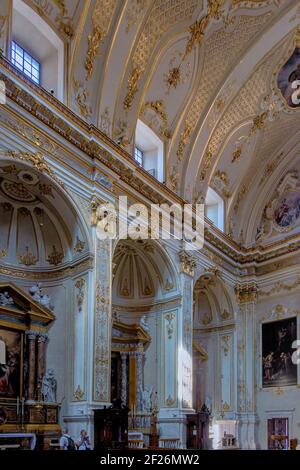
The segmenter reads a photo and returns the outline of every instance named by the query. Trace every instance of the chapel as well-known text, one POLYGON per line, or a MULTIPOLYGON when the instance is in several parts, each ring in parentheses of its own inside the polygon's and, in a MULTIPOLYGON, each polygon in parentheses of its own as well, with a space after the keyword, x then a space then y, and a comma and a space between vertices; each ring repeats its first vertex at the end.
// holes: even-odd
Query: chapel
POLYGON ((300 138, 300 0, 0 0, 0 448, 57 449, 64 429, 75 441, 84 428, 95 448, 235 449, 290 450, 300 444, 300 138))

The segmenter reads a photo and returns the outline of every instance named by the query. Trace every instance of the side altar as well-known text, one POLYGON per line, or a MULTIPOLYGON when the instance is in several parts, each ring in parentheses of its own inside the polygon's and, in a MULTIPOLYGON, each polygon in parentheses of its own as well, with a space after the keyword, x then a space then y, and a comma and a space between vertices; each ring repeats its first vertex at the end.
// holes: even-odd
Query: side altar
POLYGON ((0 286, 0 445, 3 440, 9 443, 11 433, 11 441, 13 445, 17 435, 22 435, 24 439, 15 444, 22 448, 27 433, 36 437, 35 449, 49 449, 51 440, 58 437, 60 433, 59 418, 60 405, 56 401, 56 383, 53 370, 46 370, 46 350, 48 338, 47 332, 55 319, 53 312, 46 306, 37 301, 38 297, 33 297, 14 284, 2 282, 0 286))

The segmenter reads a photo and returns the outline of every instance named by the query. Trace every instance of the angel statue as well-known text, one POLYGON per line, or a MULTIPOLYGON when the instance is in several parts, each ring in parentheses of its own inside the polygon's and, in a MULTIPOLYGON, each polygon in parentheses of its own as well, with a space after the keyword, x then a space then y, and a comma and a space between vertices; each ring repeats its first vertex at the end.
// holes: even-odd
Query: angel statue
POLYGON ((48 369, 42 381, 42 393, 43 401, 45 402, 52 403, 56 403, 57 382, 54 376, 54 369, 48 369))
POLYGON ((151 411, 152 407, 152 401, 153 387, 149 388, 145 388, 143 391, 141 388, 141 401, 142 411, 149 412, 151 411))

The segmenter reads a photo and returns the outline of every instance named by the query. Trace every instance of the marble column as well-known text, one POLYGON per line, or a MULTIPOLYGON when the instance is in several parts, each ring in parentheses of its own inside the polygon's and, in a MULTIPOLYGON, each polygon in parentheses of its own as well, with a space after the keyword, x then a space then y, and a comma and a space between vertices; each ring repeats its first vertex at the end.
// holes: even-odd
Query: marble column
POLYGON ((46 364, 46 343, 48 338, 47 334, 40 334, 39 333, 37 342, 38 346, 37 361, 37 397, 38 401, 42 401, 42 384, 43 378, 45 374, 46 364))
POLYGON ((121 399, 124 405, 127 405, 127 384, 128 380, 127 373, 127 361, 128 353, 121 352, 121 399))
POLYGON ((144 356, 144 352, 142 351, 137 351, 136 354, 136 393, 137 411, 142 411, 143 407, 142 400, 143 382, 143 376, 144 356))
POLYGON ((28 380, 27 397, 29 401, 34 401, 35 397, 35 392, 36 370, 36 343, 37 333, 36 331, 28 330, 26 333, 28 345, 28 380))

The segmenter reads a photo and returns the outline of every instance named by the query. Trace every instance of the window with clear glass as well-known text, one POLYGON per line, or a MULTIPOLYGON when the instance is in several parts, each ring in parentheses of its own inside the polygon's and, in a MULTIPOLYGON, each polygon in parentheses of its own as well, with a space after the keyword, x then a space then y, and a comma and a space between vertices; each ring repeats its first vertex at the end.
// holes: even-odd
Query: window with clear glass
POLYGON ((12 45, 11 58, 13 64, 27 76, 33 81, 37 84, 40 84, 40 63, 37 61, 20 46, 16 42, 12 41, 12 45))
POLYGON ((140 148, 135 147, 135 149, 134 156, 135 160, 139 166, 143 166, 143 154, 142 150, 138 149, 140 148))

